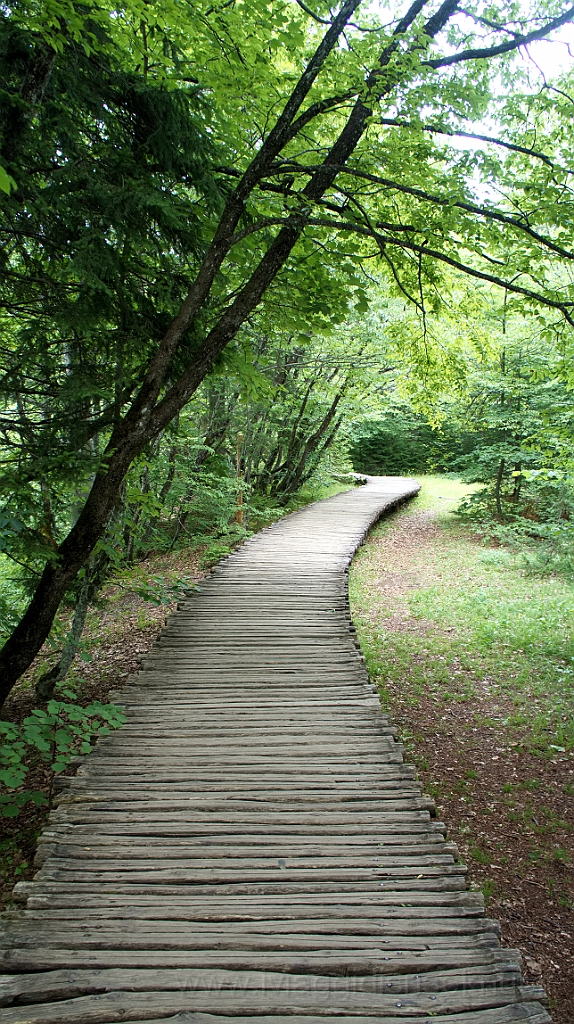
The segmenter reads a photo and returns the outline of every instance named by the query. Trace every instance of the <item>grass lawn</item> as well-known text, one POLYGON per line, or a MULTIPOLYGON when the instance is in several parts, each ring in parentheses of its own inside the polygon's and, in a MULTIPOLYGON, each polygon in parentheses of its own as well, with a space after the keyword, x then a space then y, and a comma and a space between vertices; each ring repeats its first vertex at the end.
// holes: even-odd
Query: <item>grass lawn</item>
POLYGON ((355 558, 349 580, 352 611, 371 677, 379 686, 382 702, 398 722, 409 759, 414 760, 427 789, 436 799, 438 811, 467 861, 471 885, 482 888, 489 901, 489 911, 502 920, 504 941, 523 949, 530 978, 544 982, 554 1001, 553 1011, 557 1024, 571 1024, 574 988, 574 583, 565 579, 527 575, 519 553, 484 544, 451 513, 469 487, 445 477, 425 477, 419 497, 377 526, 355 558))

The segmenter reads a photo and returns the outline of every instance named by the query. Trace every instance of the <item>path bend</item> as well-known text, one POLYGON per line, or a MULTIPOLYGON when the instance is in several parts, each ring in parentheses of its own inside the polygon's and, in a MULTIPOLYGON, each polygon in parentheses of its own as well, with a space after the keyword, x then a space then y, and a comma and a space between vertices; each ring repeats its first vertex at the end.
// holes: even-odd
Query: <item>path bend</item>
POLYGON ((25 909, 3 914, 0 992, 3 1024, 112 1024, 171 1020, 199 1024, 411 1024, 430 1019, 437 1024, 549 1024, 541 989, 523 984, 518 951, 500 948, 497 922, 485 918, 482 895, 465 889, 464 870, 409 765, 368 679, 349 618, 346 572, 353 553, 379 515, 418 491, 415 480, 370 477, 368 484, 307 507, 256 535, 224 561, 170 620, 157 645, 120 696, 128 711, 127 725, 99 742, 65 790, 41 837, 35 880, 16 887, 25 909))

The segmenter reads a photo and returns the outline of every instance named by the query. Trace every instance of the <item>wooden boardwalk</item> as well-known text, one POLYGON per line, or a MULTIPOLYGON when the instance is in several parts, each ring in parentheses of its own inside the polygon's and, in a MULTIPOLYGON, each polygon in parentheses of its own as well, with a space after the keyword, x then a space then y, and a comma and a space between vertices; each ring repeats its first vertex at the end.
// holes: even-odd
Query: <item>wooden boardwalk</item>
POLYGON ((224 562, 174 616, 142 669, 121 694, 128 711, 128 724, 99 743, 64 793, 41 838, 38 875, 16 888, 27 909, 3 915, 3 1024, 111 1024, 173 1020, 201 1024, 364 1024, 432 1021, 438 1024, 545 1024, 551 1020, 541 1004, 542 990, 522 984, 519 953, 499 946, 497 922, 484 918, 482 895, 465 890, 464 871, 421 789, 368 680, 349 618, 346 571, 353 552, 380 513, 416 491, 413 480, 373 477, 367 485, 306 508, 254 537, 224 562))

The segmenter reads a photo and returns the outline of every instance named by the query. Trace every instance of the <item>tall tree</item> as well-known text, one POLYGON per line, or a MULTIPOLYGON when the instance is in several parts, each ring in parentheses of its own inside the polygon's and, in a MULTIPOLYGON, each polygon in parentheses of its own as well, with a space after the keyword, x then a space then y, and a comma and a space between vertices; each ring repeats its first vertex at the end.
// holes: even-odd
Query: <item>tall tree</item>
MULTIPOLYGON (((460 7, 459 0, 416 0, 399 15, 392 9, 360 12, 360 0, 345 0, 334 16, 322 0, 315 10, 303 3, 268 6, 262 3, 136 4, 106 17, 105 9, 94 10, 90 21, 71 3, 57 19, 50 0, 52 34, 44 32, 35 7, 27 22, 18 5, 4 23, 24 34, 22 64, 11 92, 11 116, 22 119, 21 137, 47 140, 42 183, 28 202, 43 213, 33 237, 16 247, 20 226, 14 209, 26 194, 25 159, 19 162, 6 143, 1 162, 18 187, 9 198, 7 278, 36 250, 47 260, 58 211, 44 203, 55 169, 70 168, 66 132, 54 115, 53 96, 61 69, 85 55, 108 77, 116 41, 124 73, 101 144, 105 145, 118 126, 140 123, 127 95, 137 100, 153 83, 171 118, 178 104, 187 104, 186 123, 193 119, 189 90, 200 89, 210 100, 214 116, 197 139, 219 151, 212 161, 224 201, 220 215, 198 209, 198 196, 208 194, 202 159, 186 172, 189 153, 181 148, 168 185, 165 165, 158 169, 163 210, 168 221, 183 194, 188 205, 196 197, 197 231, 188 253, 181 247, 177 288, 159 268, 182 242, 170 246, 167 223, 146 224, 143 252, 155 241, 158 246, 142 292, 155 310, 141 336, 128 316, 123 325, 124 351, 140 353, 129 373, 121 371, 112 420, 107 422, 89 493, 67 535, 55 539, 28 610, 0 653, 1 697, 5 697, 46 639, 59 604, 104 531, 130 463, 188 402, 227 344, 262 303, 284 303, 287 318, 340 315, 346 303, 328 284, 330 269, 378 254, 396 287, 425 314, 439 303, 441 265, 499 285, 526 304, 545 306, 574 324, 574 299, 568 271, 572 257, 573 208, 563 156, 535 143, 520 117, 509 112, 502 133, 484 144, 524 162, 519 181, 506 160, 485 160, 483 169, 513 192, 498 203, 474 194, 472 183, 482 161, 447 147, 444 140, 456 134, 486 136, 474 126, 493 110, 492 84, 516 90, 521 71, 512 72, 512 55, 574 18, 574 7, 553 0, 517 11, 511 2, 460 7), (536 194, 532 194, 525 173, 536 166, 536 194)), ((104 107, 94 109, 87 77, 84 92, 70 97, 84 116, 81 139, 97 146, 104 107)), ((157 123, 135 139, 136 168, 116 169, 123 183, 159 157, 149 151, 161 126, 157 123)), ((118 236, 114 223, 90 216, 90 227, 97 221, 103 256, 118 236)), ((67 326, 54 317, 45 351, 63 348, 67 326)), ((90 268, 85 259, 63 283, 78 296, 90 268)), ((105 283, 120 311, 124 283, 120 273, 105 283)), ((116 333, 120 312, 114 312, 109 333, 116 333)), ((98 188, 99 167, 92 163, 92 181, 98 188)), ((93 404, 84 417, 97 422, 93 404)), ((79 329, 89 349, 90 331, 79 329)))

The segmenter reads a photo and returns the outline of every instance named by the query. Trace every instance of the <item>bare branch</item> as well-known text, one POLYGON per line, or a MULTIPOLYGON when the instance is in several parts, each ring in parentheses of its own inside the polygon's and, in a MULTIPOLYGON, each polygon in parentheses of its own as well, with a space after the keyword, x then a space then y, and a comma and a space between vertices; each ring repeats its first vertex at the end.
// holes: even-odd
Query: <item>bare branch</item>
POLYGON ((562 96, 568 100, 574 106, 574 98, 564 91, 559 89, 556 87, 545 83, 543 87, 562 96))
POLYGON ((412 304, 420 311, 421 308, 419 303, 415 297, 411 295, 403 284, 396 268, 389 254, 384 251, 381 251, 381 256, 383 257, 390 268, 394 279, 399 289, 412 304))
POLYGON ((574 7, 571 7, 564 13, 540 28, 524 35, 516 35, 512 40, 490 47, 471 49, 446 57, 433 59, 423 62, 423 66, 427 66, 436 69, 476 59, 489 58, 510 52, 535 40, 543 39, 551 32, 570 21, 574 20, 574 7))
POLYGON ((507 26, 493 21, 483 16, 479 16, 465 9, 461 8, 461 13, 468 17, 477 24, 484 25, 495 30, 496 31, 505 32, 515 37, 520 34, 511 29, 507 26))
POLYGON ((441 134, 450 137, 462 137, 486 142, 539 159, 551 167, 555 166, 552 160, 546 155, 530 148, 507 142, 492 136, 485 135, 431 125, 418 125, 398 119, 386 118, 379 118, 378 123, 385 125, 406 128, 410 128, 436 134, 441 134))

